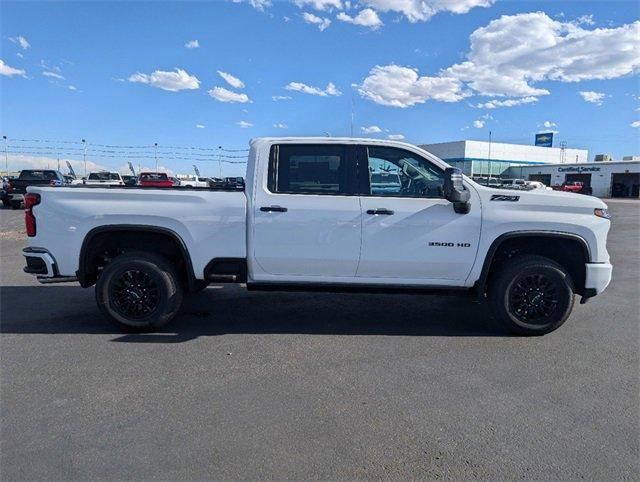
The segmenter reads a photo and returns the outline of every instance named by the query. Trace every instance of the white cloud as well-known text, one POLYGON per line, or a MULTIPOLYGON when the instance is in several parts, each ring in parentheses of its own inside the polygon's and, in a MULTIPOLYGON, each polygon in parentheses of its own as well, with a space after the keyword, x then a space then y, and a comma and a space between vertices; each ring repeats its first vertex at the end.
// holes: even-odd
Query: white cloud
POLYGON ((170 72, 157 70, 150 74, 144 74, 139 72, 132 75, 128 78, 129 82, 148 84, 149 85, 164 90, 174 92, 182 90, 191 90, 198 89, 200 85, 200 81, 194 76, 189 74, 183 69, 176 68, 174 72, 170 72))
POLYGON ((246 94, 242 93, 237 93, 229 90, 222 87, 215 87, 207 92, 208 94, 215 99, 221 102, 229 102, 246 103, 251 102, 249 98, 246 94))
POLYGON ((533 12, 514 15, 505 15, 474 31, 470 37, 471 48, 466 61, 449 67, 445 73, 464 82, 479 94, 493 96, 528 97, 547 95, 550 91, 535 86, 537 82, 548 81, 575 82, 594 79, 609 79, 631 74, 640 68, 640 22, 633 23, 616 28, 587 30, 572 23, 553 20, 543 12, 533 12))
POLYGON ((405 139, 405 136, 401 134, 391 134, 386 137, 391 140, 401 140, 405 139))
POLYGON ((484 127, 485 125, 485 121, 483 120, 474 120, 472 126, 479 129, 484 127))
POLYGON ((583 99, 584 101, 598 105, 602 105, 606 94, 602 93, 593 91, 580 91, 579 94, 583 99))
POLYGON ((200 47, 199 41, 196 38, 195 40, 191 40, 184 44, 185 48, 190 49, 195 49, 200 47))
POLYGON ((432 99, 447 102, 456 102, 469 95, 462 91, 462 86, 460 82, 453 78, 437 76, 437 77, 419 76, 417 70, 411 68, 394 65, 375 66, 361 84, 356 86, 361 96, 382 105, 404 108, 432 99))
POLYGON ((293 98, 289 96, 274 95, 276 96, 272 96, 272 100, 275 101, 291 100, 293 98))
POLYGON ((286 129, 289 127, 285 124, 281 123, 277 123, 273 124, 273 127, 280 129, 286 129))
POLYGON ((371 28, 372 29, 376 29, 384 25, 375 11, 369 8, 361 10, 355 17, 352 17, 343 12, 341 12, 337 15, 337 19, 344 22, 352 24, 371 28))
POLYGON ((231 86, 238 89, 241 89, 245 87, 245 85, 241 80, 234 76, 228 73, 218 70, 217 73, 231 86))
POLYGON ((547 133, 559 134, 559 132, 558 130, 550 129, 543 129, 545 130, 540 130, 537 132, 538 134, 547 133))
POLYGON ((317 87, 310 86, 306 84, 299 82, 291 82, 284 87, 286 90, 302 92, 308 94, 313 95, 324 96, 340 96, 342 93, 337 89, 333 83, 329 82, 325 88, 326 89, 322 89, 317 87))
POLYGON ((18 37, 10 37, 9 39, 11 42, 19 44, 22 49, 25 50, 30 48, 31 47, 29 43, 25 37, 21 36, 16 36, 18 37))
POLYGON ((270 0, 232 0, 233 3, 246 3, 250 4, 253 8, 260 11, 264 11, 266 8, 271 6, 272 4, 270 0))
POLYGON ((512 107, 525 104, 534 103, 538 101, 538 97, 522 97, 524 98, 516 99, 498 100, 494 99, 487 102, 481 103, 476 104, 475 107, 479 108, 492 109, 503 107, 512 107))
POLYGON ((341 10, 343 8, 342 5, 341 0, 294 0, 294 2, 299 8, 303 8, 309 6, 316 10, 323 11, 334 9, 333 8, 341 10))
POLYGON ((24 55, 22 53, 18 52, 17 51, 16 56, 22 59, 24 58, 24 55))
POLYGON ((630 126, 636 128, 640 128, 640 120, 636 121, 635 121, 630 124, 630 126))
POLYGON ((317 25, 321 32, 330 26, 331 22, 328 18, 322 18, 307 12, 305 12, 301 15, 306 23, 311 24, 317 25))
POLYGON ((236 124, 242 128, 249 128, 253 126, 254 125, 250 122, 246 121, 243 120, 243 121, 236 122, 238 123, 236 124))
POLYGON ((199 129, 204 129, 206 126, 202 124, 196 124, 195 127, 199 129))
POLYGON ((363 0, 362 3, 378 11, 385 12, 391 11, 400 13, 413 23, 420 21, 426 21, 439 12, 448 12, 458 14, 463 14, 475 7, 487 7, 493 4, 495 0, 363 0))
POLYGON ((24 70, 11 67, 4 62, 4 61, 0 59, 0 75, 6 76, 10 77, 16 75, 24 77, 26 77, 26 73, 24 70))
POLYGON ((43 70, 42 75, 46 77, 53 78, 60 80, 65 80, 65 78, 61 75, 57 73, 48 71, 44 71, 43 70))
POLYGON ((556 127, 556 123, 547 120, 543 122, 543 127, 548 128, 556 127))
POLYGON ((382 130, 379 126, 375 125, 370 125, 372 126, 365 126, 361 127, 361 131, 366 134, 378 133, 382 132, 382 130))
POLYGON ((481 118, 482 118, 486 120, 493 120, 493 116, 491 114, 487 113, 486 113, 481 116, 481 118))
POLYGON ((67 89, 73 91, 77 91, 77 87, 73 85, 69 85, 68 84, 67 89))
POLYGON ((591 26, 595 24, 595 22, 593 18, 593 14, 588 14, 590 15, 583 15, 577 18, 573 23, 577 25, 587 25, 591 26))

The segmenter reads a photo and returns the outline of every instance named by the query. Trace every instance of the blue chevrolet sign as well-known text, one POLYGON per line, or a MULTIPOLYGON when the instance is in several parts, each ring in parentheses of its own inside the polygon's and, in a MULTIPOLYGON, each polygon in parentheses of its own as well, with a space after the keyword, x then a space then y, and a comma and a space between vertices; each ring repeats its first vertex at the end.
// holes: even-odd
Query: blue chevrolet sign
POLYGON ((535 146, 546 147, 552 147, 553 143, 553 133, 540 133, 535 135, 535 146))

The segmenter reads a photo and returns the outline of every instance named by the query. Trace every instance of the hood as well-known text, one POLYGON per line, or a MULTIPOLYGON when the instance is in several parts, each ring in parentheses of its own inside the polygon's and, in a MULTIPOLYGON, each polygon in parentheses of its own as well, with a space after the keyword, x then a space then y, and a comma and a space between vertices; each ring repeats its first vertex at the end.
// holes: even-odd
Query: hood
POLYGON ((491 202, 493 196, 517 196, 519 200, 515 201, 521 205, 532 205, 547 206, 552 210, 552 208, 565 208, 569 209, 574 208, 578 209, 583 208, 594 209, 599 208, 606 209, 607 205, 603 201, 596 197, 588 195, 559 191, 539 189, 529 191, 505 189, 500 189, 490 188, 476 184, 475 186, 484 202, 491 202))

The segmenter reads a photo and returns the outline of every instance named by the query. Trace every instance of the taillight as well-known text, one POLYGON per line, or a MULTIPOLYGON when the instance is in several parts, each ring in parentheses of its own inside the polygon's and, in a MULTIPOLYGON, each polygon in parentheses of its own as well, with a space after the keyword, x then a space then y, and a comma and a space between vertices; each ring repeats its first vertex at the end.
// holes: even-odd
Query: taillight
POLYGON ((33 193, 28 193, 24 196, 25 218, 26 232, 29 237, 32 237, 36 235, 36 220, 32 210, 32 208, 40 203, 40 195, 33 193))

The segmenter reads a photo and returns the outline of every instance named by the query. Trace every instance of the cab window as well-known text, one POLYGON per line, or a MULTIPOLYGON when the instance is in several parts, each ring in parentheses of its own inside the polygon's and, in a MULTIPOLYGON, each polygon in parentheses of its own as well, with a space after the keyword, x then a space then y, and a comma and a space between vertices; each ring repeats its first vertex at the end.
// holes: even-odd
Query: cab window
POLYGON ((348 171, 351 164, 348 159, 348 149, 346 145, 328 144, 281 144, 272 146, 269 167, 269 179, 268 186, 270 191, 276 193, 309 194, 341 195, 350 193, 348 182, 348 171))
POLYGON ((369 184, 371 196, 442 198, 443 197, 444 175, 443 171, 427 160, 406 150, 392 147, 367 146, 369 184))

